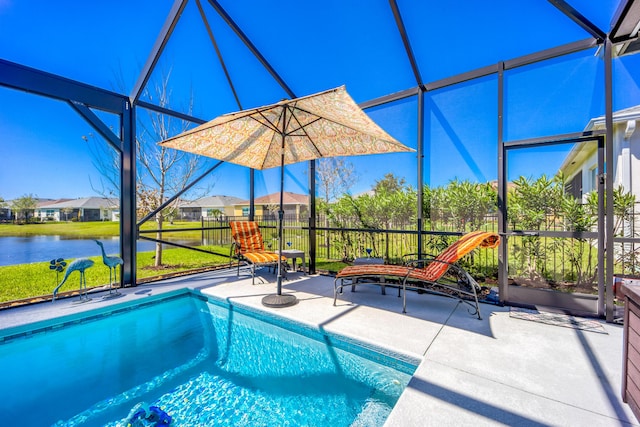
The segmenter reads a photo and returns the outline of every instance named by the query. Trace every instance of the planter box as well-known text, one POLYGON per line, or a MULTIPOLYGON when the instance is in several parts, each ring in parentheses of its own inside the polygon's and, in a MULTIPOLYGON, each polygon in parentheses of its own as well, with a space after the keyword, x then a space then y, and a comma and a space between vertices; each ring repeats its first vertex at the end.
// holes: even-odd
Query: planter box
POLYGON ((623 364, 622 387, 622 397, 624 402, 628 403, 637 419, 640 419, 640 389, 637 384, 640 382, 640 371, 637 366, 640 366, 640 330, 640 285, 637 283, 623 283, 621 287, 621 293, 624 297, 625 303, 623 338, 623 364))
POLYGON ((581 316, 598 317, 598 296, 594 295, 578 293, 567 293, 546 289, 531 288, 513 285, 509 285, 508 290, 508 303, 513 303, 527 306, 543 306, 581 316))

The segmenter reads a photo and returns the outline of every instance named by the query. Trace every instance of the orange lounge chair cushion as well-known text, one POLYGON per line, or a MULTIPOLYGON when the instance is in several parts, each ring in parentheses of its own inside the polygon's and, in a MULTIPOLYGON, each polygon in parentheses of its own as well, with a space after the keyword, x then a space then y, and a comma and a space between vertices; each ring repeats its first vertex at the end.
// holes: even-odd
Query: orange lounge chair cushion
POLYGON ((397 265, 383 265, 374 264, 370 265, 347 266, 336 275, 336 278, 357 277, 366 277, 370 276, 381 277, 385 276, 392 277, 405 277, 409 272, 413 272, 421 277, 427 277, 423 274, 425 269, 418 269, 410 267, 397 265))
POLYGON ((457 262, 461 258, 471 252, 477 247, 488 248, 494 248, 498 246, 500 239, 497 233, 478 231, 474 231, 464 235, 441 253, 434 259, 441 262, 433 262, 425 267, 425 275, 431 279, 424 279, 434 281, 439 279, 447 270, 450 264, 457 262))
POLYGON ((429 282, 435 282, 443 276, 449 268, 449 264, 455 262, 465 255, 472 251, 477 247, 494 248, 498 246, 499 242, 499 237, 496 233, 476 231, 464 235, 446 249, 424 268, 418 268, 406 266, 390 265, 369 265, 349 266, 344 268, 337 274, 336 278, 376 276, 401 277, 409 276, 407 278, 429 282))
MULTIPOLYGON (((254 264, 272 264, 278 262, 278 257, 277 253, 273 252, 265 251, 256 251, 252 252, 246 252, 241 255, 254 264)), ((284 257, 280 257, 283 262, 287 259, 284 257)))
POLYGON ((233 221, 229 223, 232 231, 232 237, 237 244, 240 253, 259 251, 264 251, 264 245, 262 236, 258 224, 253 221, 233 221))
MULTIPOLYGON (((257 222, 253 221, 230 221, 230 225, 232 233, 232 237, 236 243, 236 253, 240 255, 253 264, 276 264, 279 258, 276 252, 269 251, 265 251, 262 235, 257 222)), ((280 257, 280 261, 286 261, 286 257, 280 257)))

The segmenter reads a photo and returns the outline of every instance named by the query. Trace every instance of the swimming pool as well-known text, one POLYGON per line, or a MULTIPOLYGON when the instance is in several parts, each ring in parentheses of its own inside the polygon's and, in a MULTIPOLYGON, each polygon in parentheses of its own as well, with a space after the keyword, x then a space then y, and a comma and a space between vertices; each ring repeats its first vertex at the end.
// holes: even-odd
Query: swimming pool
POLYGON ((141 304, 122 304, 83 315, 35 324, 29 328, 0 331, 0 364, 3 372, 0 384, 0 413, 6 425, 36 426, 51 425, 68 426, 125 425, 139 403, 156 406, 171 416, 175 426, 218 425, 241 426, 311 425, 316 426, 378 426, 383 424, 416 368, 418 360, 369 347, 315 328, 203 296, 197 292, 184 290, 159 297, 150 297, 141 304))

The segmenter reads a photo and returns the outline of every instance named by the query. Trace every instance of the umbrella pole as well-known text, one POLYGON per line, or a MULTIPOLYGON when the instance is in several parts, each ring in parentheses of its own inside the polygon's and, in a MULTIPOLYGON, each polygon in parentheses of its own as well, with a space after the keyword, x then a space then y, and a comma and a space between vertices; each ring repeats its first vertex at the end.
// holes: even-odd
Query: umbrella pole
POLYGON ((284 126, 286 126, 286 108, 283 109, 283 130, 281 134, 282 145, 281 150, 280 197, 280 206, 278 214, 278 252, 277 293, 263 297, 262 301, 263 305, 270 307, 285 307, 295 305, 297 302, 295 295, 289 294, 282 294, 282 263, 281 259, 283 248, 283 229, 284 207, 284 200, 283 196, 284 190, 284 169, 285 157, 284 153, 285 143, 285 139, 284 126))
MULTIPOLYGON (((280 198, 280 206, 278 214, 278 254, 281 256, 283 249, 283 229, 284 207, 283 195, 284 187, 284 164, 281 167, 281 175, 280 198)), ((280 259, 278 263, 277 286, 277 295, 282 295, 282 263, 280 259)))

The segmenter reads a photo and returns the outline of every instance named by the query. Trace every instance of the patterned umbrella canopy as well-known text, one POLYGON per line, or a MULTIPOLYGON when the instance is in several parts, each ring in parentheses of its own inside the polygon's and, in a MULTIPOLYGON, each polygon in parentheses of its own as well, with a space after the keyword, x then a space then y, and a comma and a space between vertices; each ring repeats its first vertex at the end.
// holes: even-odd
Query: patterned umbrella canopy
POLYGON ((222 115, 209 122, 164 141, 160 145, 206 156, 260 170, 319 158, 413 151, 393 138, 383 130, 362 111, 343 87, 291 100, 284 100, 268 106, 222 115))
MULTIPOLYGON (((161 142, 162 146, 189 152, 260 170, 281 166, 279 225, 279 249, 282 253, 282 237, 284 165, 326 157, 332 157, 415 151, 396 140, 384 131, 362 111, 343 87, 291 100, 284 100, 271 105, 223 115, 195 128, 161 142)), ((270 306, 287 306, 295 303, 294 295, 283 295, 281 291, 282 276, 279 262, 277 294, 264 297, 263 304, 270 306)))

